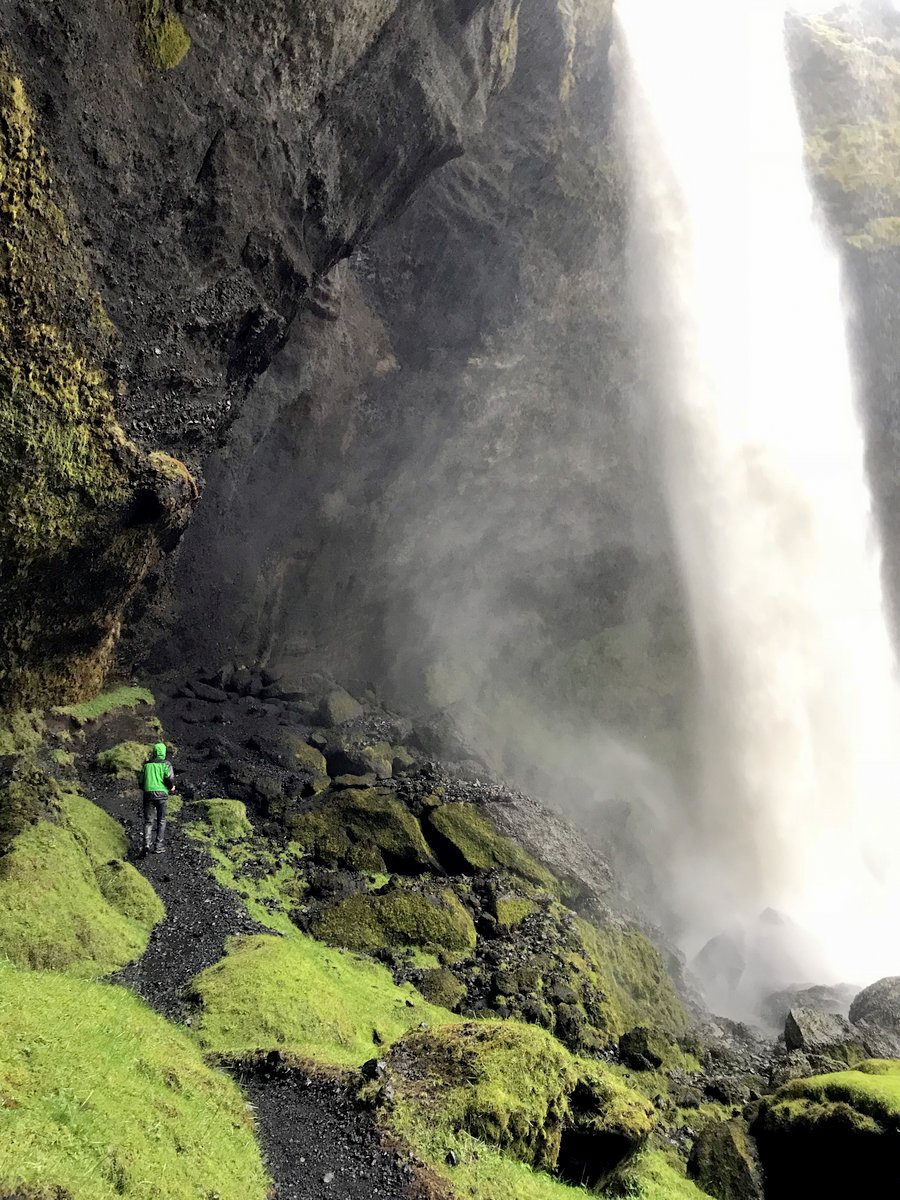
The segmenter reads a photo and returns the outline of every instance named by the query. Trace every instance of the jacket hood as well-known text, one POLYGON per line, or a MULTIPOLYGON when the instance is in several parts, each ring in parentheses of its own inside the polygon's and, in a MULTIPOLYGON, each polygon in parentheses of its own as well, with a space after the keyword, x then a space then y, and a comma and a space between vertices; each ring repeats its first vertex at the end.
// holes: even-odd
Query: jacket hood
POLYGON ((166 757, 166 745, 163 743, 156 743, 153 748, 154 757, 159 760, 164 760, 166 757))

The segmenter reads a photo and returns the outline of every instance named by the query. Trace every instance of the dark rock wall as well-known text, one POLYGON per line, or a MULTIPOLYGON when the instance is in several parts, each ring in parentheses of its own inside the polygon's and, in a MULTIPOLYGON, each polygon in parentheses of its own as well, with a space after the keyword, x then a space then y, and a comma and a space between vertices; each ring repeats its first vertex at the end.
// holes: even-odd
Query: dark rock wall
MULTIPOLYGON (((47 171, 67 213, 67 234, 84 249, 84 267, 105 311, 98 361, 125 433, 141 445, 164 448, 184 459, 196 475, 306 306, 327 311, 328 296, 318 283, 355 243, 398 214, 431 171, 462 152, 465 138, 483 121, 489 97, 506 83, 515 63, 516 13, 512 0, 460 0, 436 6, 424 0, 322 0, 308 5, 144 0, 52 3, 12 0, 0 7, 0 44, 36 115, 35 135, 48 147, 47 171)), ((73 641, 72 630, 46 597, 36 630, 10 629, 2 633, 10 662, 0 699, 57 699, 97 682, 115 640, 119 612, 150 560, 104 563, 108 583, 90 566, 89 539, 74 533, 58 554, 87 556, 75 590, 95 602, 95 618, 80 627, 78 648, 93 665, 62 679, 56 667, 42 668, 39 649, 24 656, 22 640, 73 641)), ((33 569, 23 545, 4 547, 3 577, 25 596, 24 577, 33 569)), ((89 506, 60 466, 50 486, 92 525, 89 506)), ((126 465, 117 509, 125 510, 144 485, 126 465)), ((15 203, 3 206, 13 241, 30 237, 15 203)), ((15 510, 15 488, 0 478, 0 505, 15 510)), ((39 567, 43 580, 65 573, 60 557, 39 567)), ((49 397, 35 420, 47 426, 57 397, 49 397)), ((66 437, 79 423, 77 413, 64 419, 66 437)), ((115 515, 102 540, 114 539, 115 515)), ((3 154, 19 153, 8 137, 3 154)))

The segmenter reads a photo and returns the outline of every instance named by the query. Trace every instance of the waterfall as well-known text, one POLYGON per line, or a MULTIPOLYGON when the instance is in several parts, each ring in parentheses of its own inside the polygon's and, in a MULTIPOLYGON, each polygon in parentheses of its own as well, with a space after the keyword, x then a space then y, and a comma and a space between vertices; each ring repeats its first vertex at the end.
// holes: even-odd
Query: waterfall
POLYGON ((765 906, 790 916, 817 943, 819 982, 846 978, 863 984, 880 975, 900 973, 896 932, 900 910, 900 724, 893 649, 885 615, 861 421, 857 413, 837 258, 824 233, 804 169, 803 142, 785 50, 783 5, 775 0, 618 0, 616 63, 632 194, 631 266, 647 385, 659 431, 666 495, 693 628, 702 684, 697 716, 698 781, 679 852, 685 864, 682 913, 697 939, 754 919, 765 906))

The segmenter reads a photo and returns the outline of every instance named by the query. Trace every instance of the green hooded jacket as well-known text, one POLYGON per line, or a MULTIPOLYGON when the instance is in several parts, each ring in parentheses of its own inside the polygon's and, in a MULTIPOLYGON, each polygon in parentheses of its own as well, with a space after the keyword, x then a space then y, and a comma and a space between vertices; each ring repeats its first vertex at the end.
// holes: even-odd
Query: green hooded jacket
POLYGON ((166 747, 164 743, 157 743, 153 748, 153 755, 144 765, 141 772, 141 787, 145 793, 154 793, 167 792, 174 781, 174 773, 171 765, 166 758, 166 747))

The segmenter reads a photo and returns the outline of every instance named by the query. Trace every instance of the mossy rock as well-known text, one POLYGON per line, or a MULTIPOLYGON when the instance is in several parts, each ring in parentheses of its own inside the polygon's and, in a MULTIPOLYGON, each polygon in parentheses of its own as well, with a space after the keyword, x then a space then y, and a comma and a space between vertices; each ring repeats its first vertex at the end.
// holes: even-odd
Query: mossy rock
POLYGON ((498 833, 483 814, 470 803, 443 804, 429 812, 426 821, 429 839, 442 863, 451 873, 470 874, 502 870, 529 882, 557 892, 560 886, 554 876, 510 839, 498 833))
POLYGON ((294 759, 301 768, 310 772, 317 777, 323 777, 327 780, 328 773, 326 761, 321 752, 303 740, 298 738, 296 742, 292 742, 291 747, 294 759))
POLYGON ((60 813, 60 788, 31 757, 12 757, 0 762, 0 855, 7 850, 17 835, 37 820, 57 820, 60 813))
POLYGON ((764 1192, 762 1173, 757 1150, 745 1121, 732 1120, 725 1122, 713 1122, 702 1131, 693 1149, 689 1164, 689 1174, 707 1192, 718 1200, 763 1200, 764 1192))
POLYGON ((443 950, 460 952, 473 949, 476 943, 476 931, 471 917, 452 891, 448 889, 435 893, 395 888, 380 894, 362 893, 340 901, 322 912, 313 923, 312 929, 316 936, 332 945, 365 952, 406 947, 417 947, 432 953, 443 950))
POLYGON ((17 710, 6 714, 0 714, 0 757, 26 754, 35 750, 42 742, 45 730, 43 715, 40 711, 17 710))
POLYGON ((252 826, 248 818, 245 805, 237 800, 214 798, 201 801, 213 835, 217 840, 239 839, 252 835, 252 826))
POLYGON ((529 916, 536 910, 535 901, 522 897, 508 896, 496 898, 494 907, 497 924, 501 930, 515 930, 529 916))
POLYGON ((290 817, 287 823, 292 835, 314 858, 325 865, 350 868, 364 872, 394 872, 416 874, 433 870, 435 864, 418 822, 399 800, 390 792, 378 788, 362 789, 351 788, 338 793, 328 793, 310 811, 290 817))
POLYGON ((423 971, 417 985, 422 995, 431 1003, 454 1011, 458 1009, 466 995, 466 986, 447 967, 438 967, 423 971))
MULTIPOLYGON (((388 1062, 400 1112, 399 1119, 407 1134, 418 1129, 425 1138, 468 1134, 535 1168, 555 1170, 571 1149, 576 1135, 584 1139, 580 1146, 593 1155, 597 1176, 613 1169, 606 1152, 621 1137, 635 1150, 644 1142, 653 1128, 653 1109, 650 1103, 602 1068, 579 1061, 545 1031, 514 1021, 486 1020, 409 1033, 392 1049, 388 1062)), ((618 1146, 617 1161, 623 1160, 618 1146)))
POLYGON ((225 958, 202 973, 192 984, 200 1009, 195 1025, 202 1045, 211 1052, 236 1056, 278 1048, 304 1059, 334 1067, 358 1067, 420 1022, 438 1024, 455 1020, 448 1011, 430 1006, 409 986, 397 986, 385 967, 295 933, 284 937, 261 936, 231 940, 225 958))
POLYGON ((125 741, 97 754, 96 763, 102 770, 118 779, 135 780, 150 753, 149 745, 131 741, 125 741))
POLYGON ((208 1067, 194 1041, 123 988, 86 982, 53 973, 21 970, 0 958, 0 1076, 3 1098, 0 1108, 0 1195, 93 1200, 147 1200, 150 1195, 163 1195, 169 1200, 193 1200, 215 1196, 222 1200, 265 1200, 270 1188, 245 1101, 234 1081, 208 1067))
POLYGON ((787 1200, 796 1196, 796 1181, 801 1178, 810 1195, 832 1197, 883 1195, 884 1181, 896 1177, 900 1153, 900 1061, 869 1060, 853 1070, 792 1081, 761 1102, 759 1114, 751 1129, 758 1145, 766 1181, 766 1200, 787 1200))
POLYGON ((685 1032, 689 1024, 688 1016, 659 953, 646 936, 637 929, 610 925, 599 927, 577 917, 572 928, 580 949, 569 959, 574 973, 592 981, 604 997, 600 1017, 605 1028, 617 1038, 638 1025, 661 1033, 671 1042, 685 1032))
POLYGON ((615 1194, 627 1196, 631 1200, 709 1200, 709 1194, 685 1176, 683 1161, 673 1153, 657 1149, 643 1152, 621 1172, 616 1184, 615 1194))
POLYGON ((319 709, 319 718, 322 724, 328 727, 336 727, 349 723, 362 715, 363 710, 361 705, 344 688, 334 688, 322 699, 319 709))

